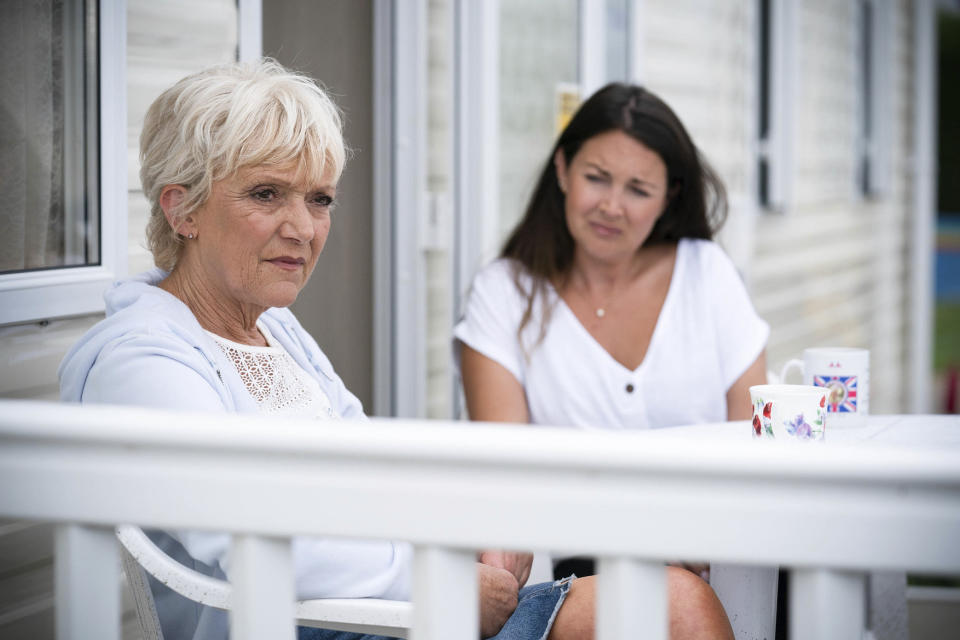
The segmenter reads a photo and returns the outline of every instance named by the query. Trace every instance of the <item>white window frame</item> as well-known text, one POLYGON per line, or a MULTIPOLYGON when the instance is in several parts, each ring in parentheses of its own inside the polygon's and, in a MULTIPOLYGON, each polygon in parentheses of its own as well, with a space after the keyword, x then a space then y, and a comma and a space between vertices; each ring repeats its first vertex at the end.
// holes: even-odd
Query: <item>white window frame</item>
POLYGON ((643 37, 644 33, 645 11, 645 0, 631 0, 628 5, 628 70, 628 76, 633 83, 642 85, 646 78, 646 74, 644 54, 645 42, 643 37))
POLYGON ((126 273, 127 252, 126 81, 126 9, 124 0, 100 0, 98 7, 99 109, 99 163, 100 265, 13 273, 0 276, 0 325, 29 322, 102 312, 104 308, 103 293, 112 282, 126 273))
POLYGON ((490 214, 498 209, 499 197, 499 157, 496 144, 499 128, 499 0, 477 3, 473 0, 455 0, 455 47, 459 47, 454 78, 454 185, 455 201, 454 314, 460 316, 465 295, 476 272, 496 256, 499 243, 497 217, 490 214))
POLYGON ((960 12, 960 0, 916 0, 913 6, 914 105, 912 126, 914 131, 913 152, 913 198, 910 278, 910 292, 909 383, 909 412, 914 413, 929 413, 933 405, 932 386, 933 313, 935 292, 934 275, 934 242, 937 207, 937 58, 938 36, 936 20, 939 10, 960 12))
POLYGON ((388 0, 376 0, 374 4, 374 271, 374 308, 388 307, 390 313, 374 316, 374 414, 380 416, 423 417, 426 405, 426 316, 425 261, 422 249, 422 220, 427 204, 426 175, 426 42, 426 0, 410 0, 401 7, 388 0))
MULTIPOLYGON (((454 318, 461 318, 468 290, 475 274, 498 253, 498 217, 490 214, 499 207, 499 156, 496 142, 499 134, 499 0, 454 0, 454 109, 453 121, 454 161, 453 184, 454 200, 453 295, 452 306, 454 318)), ((459 382, 454 374, 451 406, 455 417, 462 414, 464 405, 459 382)))
POLYGON ((238 14, 238 62, 250 62, 259 59, 262 55, 262 0, 237 0, 238 14))
MULTIPOLYGON (((800 75, 799 26, 802 0, 788 1, 770 0, 771 24, 770 35, 771 39, 768 86, 770 93, 768 135, 765 140, 760 137, 758 117, 754 117, 755 160, 752 175, 754 197, 762 210, 769 212, 783 211, 791 204, 793 197, 794 154, 797 124, 795 103, 799 95, 798 84, 800 75), (759 198, 761 177, 759 167, 761 158, 766 158, 769 180, 767 187, 767 202, 762 202, 759 198)), ((756 10, 755 31, 756 54, 754 64, 756 83, 755 115, 759 116, 761 106, 759 84, 761 70, 760 57, 763 53, 760 48, 761 21, 760 12, 756 10)))
POLYGON ((581 92, 581 100, 585 100, 605 84, 607 79, 606 58, 607 51, 606 42, 606 0, 579 0, 578 79, 581 92))

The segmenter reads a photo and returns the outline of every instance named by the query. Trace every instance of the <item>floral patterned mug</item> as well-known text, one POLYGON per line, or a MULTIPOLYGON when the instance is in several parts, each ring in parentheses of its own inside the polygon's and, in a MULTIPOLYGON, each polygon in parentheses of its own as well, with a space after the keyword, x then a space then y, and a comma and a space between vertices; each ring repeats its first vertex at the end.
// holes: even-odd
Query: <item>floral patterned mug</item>
POLYGON ((806 440, 823 440, 825 431, 827 415, 826 403, 829 390, 822 387, 802 385, 771 384, 773 385, 756 385, 749 388, 753 407, 753 415, 751 425, 753 436, 759 438, 806 440))

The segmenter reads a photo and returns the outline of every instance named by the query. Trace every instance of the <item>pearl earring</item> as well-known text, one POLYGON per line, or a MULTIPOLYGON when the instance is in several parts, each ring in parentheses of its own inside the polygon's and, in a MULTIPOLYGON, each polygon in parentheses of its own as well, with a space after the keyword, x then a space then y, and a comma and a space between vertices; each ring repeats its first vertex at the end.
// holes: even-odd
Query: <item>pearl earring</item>
POLYGON ((194 236, 191 232, 188 236, 188 239, 193 239, 194 237, 194 236))

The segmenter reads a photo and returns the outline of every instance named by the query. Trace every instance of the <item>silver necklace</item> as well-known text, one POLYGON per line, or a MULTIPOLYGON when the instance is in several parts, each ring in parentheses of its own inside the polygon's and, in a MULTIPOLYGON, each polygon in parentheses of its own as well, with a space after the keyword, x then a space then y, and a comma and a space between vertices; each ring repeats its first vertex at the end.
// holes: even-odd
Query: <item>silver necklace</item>
POLYGON ((611 295, 599 306, 595 307, 595 314, 598 319, 604 318, 607 313, 607 309, 615 296, 611 295))
MULTIPOLYGON (((594 306, 594 311, 595 315, 599 320, 605 317, 607 313, 607 308, 612 300, 614 296, 610 295, 600 306, 594 306)), ((588 302, 592 306, 594 304, 587 292, 585 291, 582 295, 588 302)))

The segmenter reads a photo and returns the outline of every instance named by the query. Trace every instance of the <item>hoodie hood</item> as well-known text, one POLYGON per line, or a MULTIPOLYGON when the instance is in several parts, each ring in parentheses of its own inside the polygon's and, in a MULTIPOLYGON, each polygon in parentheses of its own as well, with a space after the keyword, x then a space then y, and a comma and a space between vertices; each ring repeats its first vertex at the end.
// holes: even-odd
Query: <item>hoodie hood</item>
POLYGON ((105 293, 106 317, 89 330, 68 352, 58 369, 61 402, 80 402, 89 372, 102 352, 111 345, 132 337, 153 334, 159 336, 172 335, 192 346, 214 372, 218 369, 212 350, 213 345, 188 307, 174 296, 156 286, 168 273, 160 269, 154 269, 133 277, 116 282, 105 293))
POLYGON ((161 293, 170 295, 156 286, 169 275, 166 271, 156 268, 116 282, 103 294, 106 305, 106 316, 110 317, 117 312, 135 303, 145 294, 161 293))
MULTIPOLYGON (((106 317, 90 329, 68 352, 59 368, 61 401, 82 402, 90 371, 101 361, 122 366, 128 357, 159 356, 177 361, 200 375, 219 394, 222 407, 230 411, 253 412, 259 409, 246 389, 235 367, 201 326, 192 312, 182 301, 157 286, 169 274, 161 269, 154 269, 116 283, 105 293, 106 317)), ((347 411, 342 416, 363 419, 362 409, 354 396, 347 391, 327 358, 286 308, 269 308, 259 318, 279 343, 302 368, 315 374, 333 403, 347 411)), ((156 398, 137 397, 123 391, 121 381, 115 381, 115 402, 149 404, 156 398)))

